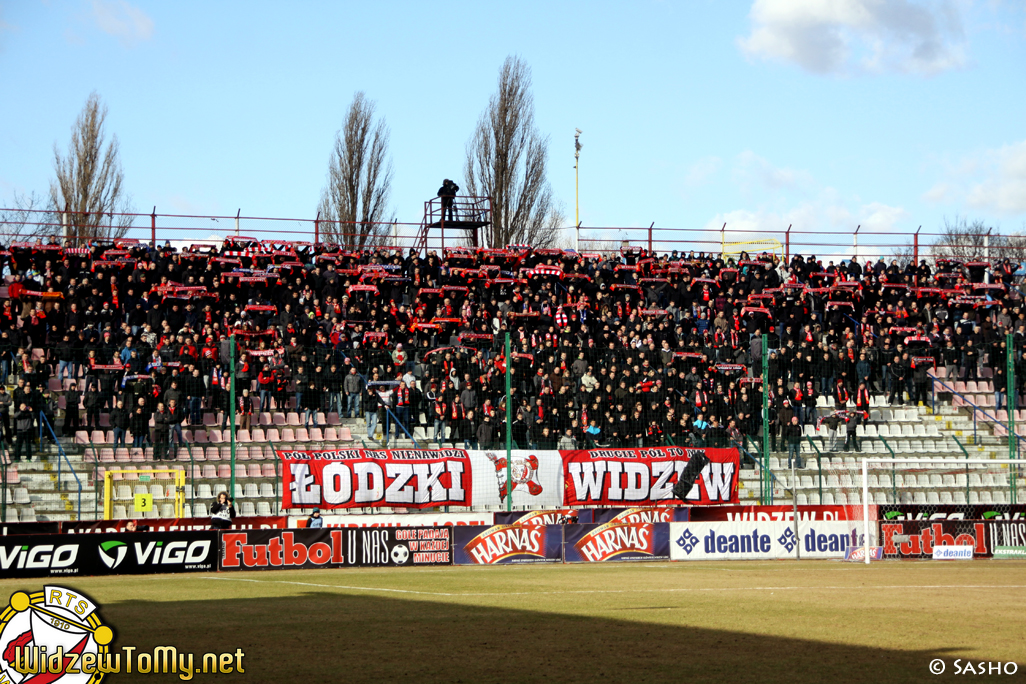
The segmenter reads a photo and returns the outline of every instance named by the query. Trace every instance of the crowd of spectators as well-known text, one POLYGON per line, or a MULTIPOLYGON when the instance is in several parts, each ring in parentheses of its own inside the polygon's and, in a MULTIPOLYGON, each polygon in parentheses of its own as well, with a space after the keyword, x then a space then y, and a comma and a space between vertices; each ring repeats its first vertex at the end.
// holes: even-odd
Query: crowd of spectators
POLYGON ((0 255, 9 288, 0 308, 0 381, 17 385, 10 394, 0 388, 0 422, 17 458, 30 451, 41 419, 66 435, 99 427, 104 412, 118 443, 155 447, 155 458, 173 457, 184 426, 202 427, 204 413, 220 413, 222 430, 230 422, 230 384, 236 383, 236 429, 250 430, 261 411, 297 411, 305 426, 319 427, 319 415, 366 416, 368 439, 399 440, 489 448, 506 445, 506 401, 511 402, 510 436, 516 447, 551 448, 742 445, 762 430, 762 375, 767 366, 772 450, 800 441, 803 426, 825 418, 856 423, 867 418, 870 396, 883 395, 893 404, 925 402, 931 390, 929 369, 944 366, 949 377, 993 376, 1000 409, 1006 364, 1005 333, 1014 333, 1016 386, 1026 386, 1026 361, 1020 344, 1026 335, 1026 311, 1015 283, 1016 263, 947 259, 901 265, 896 261, 823 263, 815 257, 741 254, 734 258, 690 252, 655 254, 634 248, 603 254, 512 246, 506 249, 449 248, 442 254, 380 247, 357 250, 326 245, 231 238, 219 246, 157 247, 131 240, 98 241, 76 249, 41 243, 16 243, 0 255), (816 411, 820 397, 833 396, 837 415, 816 411), (231 371, 230 335, 235 335, 234 377, 231 371))

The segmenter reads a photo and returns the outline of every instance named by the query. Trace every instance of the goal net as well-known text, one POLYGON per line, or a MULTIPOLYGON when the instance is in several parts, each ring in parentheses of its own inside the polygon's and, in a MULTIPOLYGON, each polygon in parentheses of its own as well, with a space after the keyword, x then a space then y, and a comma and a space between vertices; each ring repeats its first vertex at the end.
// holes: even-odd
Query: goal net
POLYGON ((180 468, 109 468, 104 474, 104 519, 179 518, 184 516, 183 506, 185 499, 185 470, 180 468))
POLYGON ((851 514, 868 517, 871 534, 869 546, 882 549, 870 554, 872 558, 929 557, 933 543, 948 545, 974 545, 979 535, 972 521, 981 521, 1000 514, 1004 507, 1019 502, 1024 484, 1023 469, 1019 462, 1003 459, 934 457, 902 458, 868 458, 849 464, 826 477, 823 499, 825 505, 845 503, 852 508, 851 514))

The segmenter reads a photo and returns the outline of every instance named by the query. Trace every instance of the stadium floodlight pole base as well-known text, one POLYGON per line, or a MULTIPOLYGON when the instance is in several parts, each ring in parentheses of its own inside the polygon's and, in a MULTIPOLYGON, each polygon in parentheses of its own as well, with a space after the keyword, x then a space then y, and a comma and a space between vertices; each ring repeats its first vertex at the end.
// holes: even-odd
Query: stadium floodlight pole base
MULTIPOLYGON (((862 457, 862 502, 864 513, 864 540, 865 563, 870 564, 869 504, 868 499, 869 492, 868 477, 868 467, 870 463, 890 464, 903 463, 920 463, 935 464, 944 462, 933 458, 882 458, 862 457)), ((958 464, 975 464, 986 465, 1009 464, 1011 470, 1011 465, 1022 465, 1021 460, 1008 458, 1010 459, 969 459, 959 460, 958 464)), ((1013 484, 1016 476, 1010 472, 1013 484)))

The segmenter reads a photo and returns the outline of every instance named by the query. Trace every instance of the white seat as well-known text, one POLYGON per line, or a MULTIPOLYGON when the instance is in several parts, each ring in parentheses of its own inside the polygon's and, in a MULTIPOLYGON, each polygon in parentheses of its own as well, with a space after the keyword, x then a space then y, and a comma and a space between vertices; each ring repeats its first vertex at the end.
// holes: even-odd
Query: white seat
POLYGON ((130 485, 118 485, 115 490, 115 498, 119 500, 130 500, 133 498, 132 493, 132 489, 130 485))
POLYGON ((836 492, 834 495, 834 501, 836 505, 846 505, 849 503, 848 496, 845 492, 836 492))
POLYGON ((134 490, 134 494, 149 494, 150 492, 147 486, 140 484, 141 485, 136 485, 134 490))
POLYGON ((174 512, 174 504, 160 504, 160 517, 166 519, 175 517, 174 512))
POLYGON ((975 504, 980 504, 981 502, 980 492, 974 490, 970 490, 969 495, 968 502, 970 505, 975 504))
POLYGON ((890 431, 890 427, 886 424, 881 424, 877 426, 878 435, 881 437, 887 438, 891 436, 890 431))
POLYGON ((957 491, 952 494, 953 498, 953 503, 956 504, 963 505, 967 503, 965 491, 957 491))
POLYGON ((979 492, 979 499, 981 504, 990 504, 994 503, 994 499, 992 494, 990 490, 983 490, 979 492))
POLYGON ((128 517, 127 508, 123 505, 113 505, 113 519, 124 519, 128 517))
POLYGON ((26 487, 18 487, 14 489, 14 502, 17 504, 27 504, 31 503, 31 498, 26 487))
POLYGON ((934 421, 926 425, 926 435, 932 437, 937 437, 942 436, 937 425, 934 421))
POLYGON ((149 490, 152 495, 155 501, 162 500, 165 498, 165 494, 164 487, 159 484, 151 484, 149 490))
POLYGON ((797 496, 797 504, 801 506, 804 505, 809 505, 809 499, 807 495, 803 492, 799 492, 797 496))
POLYGON ((876 438, 879 434, 877 425, 869 424, 864 427, 864 435, 867 437, 876 438))
POLYGON ((927 497, 925 492, 920 490, 914 491, 913 503, 923 505, 927 503, 927 497))
POLYGON ((822 505, 835 505, 834 495, 828 491, 823 492, 823 498, 822 505))
POLYGON ((916 423, 913 427, 913 432, 914 436, 921 437, 927 436, 926 427, 921 423, 916 423))
POLYGON ((926 492, 926 504, 935 504, 939 505, 941 502, 937 491, 931 489, 926 492))
POLYGON ((269 483, 260 483, 259 490, 259 494, 261 498, 274 498, 275 494, 273 486, 269 483))
POLYGON ((903 424, 901 427, 901 436, 906 437, 910 437, 914 436, 913 428, 911 424, 903 424))
POLYGON ((878 491, 872 495, 874 503, 878 505, 882 505, 887 503, 887 497, 886 493, 882 491, 878 491))
POLYGON ((943 491, 939 493, 939 500, 941 504, 952 504, 953 500, 952 493, 948 491, 943 491))
POLYGON ((266 501, 256 501, 256 515, 261 516, 272 516, 271 504, 266 501))
POLYGON ((244 486, 244 496, 248 498, 259 498, 259 489, 257 483, 246 483, 244 486))
POLYGON ((240 512, 242 516, 252 516, 256 515, 255 507, 253 502, 248 501, 241 502, 240 512))
POLYGON ((840 487, 839 476, 835 473, 829 473, 825 479, 824 486, 833 489, 840 487))
POLYGON ((957 485, 955 475, 948 473, 941 475, 942 486, 947 487, 954 487, 957 485))
POLYGON ((205 500, 209 500, 213 499, 213 493, 210 484, 206 483, 200 483, 196 488, 196 498, 205 500))

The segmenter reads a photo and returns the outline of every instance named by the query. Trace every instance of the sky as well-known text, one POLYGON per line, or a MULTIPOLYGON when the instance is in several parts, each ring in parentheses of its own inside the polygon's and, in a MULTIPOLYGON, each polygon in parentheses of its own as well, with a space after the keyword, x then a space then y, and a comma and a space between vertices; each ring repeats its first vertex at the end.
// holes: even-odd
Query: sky
MULTIPOLYGON (((355 92, 363 91, 389 126, 394 176, 391 211, 400 222, 417 223, 444 177, 461 180, 467 142, 495 87, 504 58, 516 54, 532 68, 536 126, 549 139, 548 178, 571 226, 575 217, 574 128, 582 129, 579 189, 583 241, 644 237, 653 223, 657 249, 713 247, 725 222, 728 240, 778 238, 791 226, 792 251, 850 254, 856 226, 862 255, 907 242, 918 228, 925 242, 956 217, 983 221, 1001 233, 1026 232, 1026 4, 1020 0, 777 0, 468 3, 238 2, 150 2, 119 0, 0 0, 0 205, 9 207, 16 193, 46 194, 53 172, 54 146, 65 151, 75 119, 94 90, 109 108, 107 128, 119 141, 126 186, 141 213, 314 218, 333 142, 355 92)), ((225 231, 227 221, 161 219, 161 225, 225 231)), ((254 225, 310 227, 306 224, 245 222, 254 225)))

